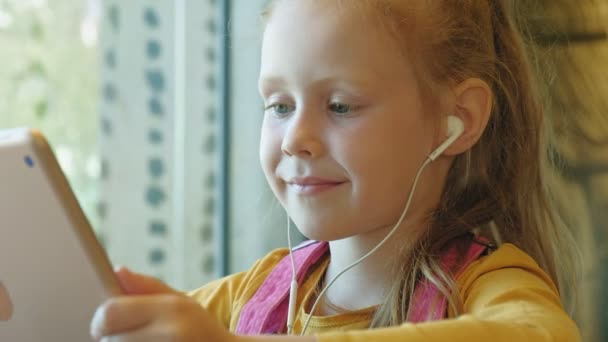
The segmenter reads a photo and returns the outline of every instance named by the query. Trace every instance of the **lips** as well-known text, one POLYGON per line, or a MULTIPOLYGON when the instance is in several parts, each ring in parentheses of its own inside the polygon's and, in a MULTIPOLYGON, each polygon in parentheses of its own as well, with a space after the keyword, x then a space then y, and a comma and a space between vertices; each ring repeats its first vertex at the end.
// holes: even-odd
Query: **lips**
POLYGON ((296 177, 297 178, 293 178, 286 182, 288 186, 294 190, 298 193, 304 195, 311 195, 320 193, 328 191, 334 189, 343 184, 347 181, 328 179, 317 177, 304 177, 300 178, 296 177))

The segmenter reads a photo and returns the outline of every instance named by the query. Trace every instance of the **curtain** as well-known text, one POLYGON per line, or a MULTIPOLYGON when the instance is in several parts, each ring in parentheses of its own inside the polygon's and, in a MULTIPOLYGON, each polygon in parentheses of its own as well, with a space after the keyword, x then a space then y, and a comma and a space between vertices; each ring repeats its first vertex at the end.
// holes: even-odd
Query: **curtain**
POLYGON ((180 289, 193 288, 219 276, 217 205, 218 192, 217 179, 219 168, 217 145, 219 131, 218 120, 218 58, 219 40, 217 36, 219 9, 216 1, 175 1, 116 0, 104 2, 100 52, 102 101, 99 110, 101 121, 100 141, 102 178, 100 188, 101 197, 97 209, 100 220, 99 234, 113 262, 157 277, 180 289))

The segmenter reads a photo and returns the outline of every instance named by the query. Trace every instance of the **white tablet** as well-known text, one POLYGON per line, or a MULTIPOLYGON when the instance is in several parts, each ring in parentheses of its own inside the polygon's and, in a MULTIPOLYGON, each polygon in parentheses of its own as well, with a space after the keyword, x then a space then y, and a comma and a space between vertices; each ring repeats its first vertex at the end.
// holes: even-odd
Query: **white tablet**
POLYGON ((48 144, 40 132, 27 129, 0 130, 0 342, 31 342, 52 341, 73 342, 90 341, 89 330, 90 322, 97 307, 108 298, 122 293, 107 257, 95 236, 48 144))

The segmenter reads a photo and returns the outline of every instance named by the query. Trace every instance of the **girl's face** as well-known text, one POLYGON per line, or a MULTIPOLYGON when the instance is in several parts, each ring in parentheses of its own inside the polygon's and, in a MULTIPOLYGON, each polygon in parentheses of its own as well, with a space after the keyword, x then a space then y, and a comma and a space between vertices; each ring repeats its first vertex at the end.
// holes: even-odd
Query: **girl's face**
MULTIPOLYGON (((415 174, 435 144, 433 119, 437 117, 428 112, 425 116, 412 68, 398 48, 383 30, 347 10, 328 5, 326 1, 284 1, 275 7, 267 25, 263 39, 261 70, 258 86, 266 107, 261 134, 260 158, 265 175, 274 193, 303 234, 315 240, 335 240, 390 227, 397 222, 406 202, 415 174)), ((408 217, 435 202, 442 186, 429 167, 421 179, 408 217)))

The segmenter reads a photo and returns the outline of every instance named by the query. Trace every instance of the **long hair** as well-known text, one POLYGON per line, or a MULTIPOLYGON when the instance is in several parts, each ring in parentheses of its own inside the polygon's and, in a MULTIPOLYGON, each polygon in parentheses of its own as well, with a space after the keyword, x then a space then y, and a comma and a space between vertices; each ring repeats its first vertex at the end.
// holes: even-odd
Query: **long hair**
MULTIPOLYGON (((550 184, 552 162, 549 150, 550 126, 544 113, 522 37, 511 17, 512 8, 505 0, 428 0, 422 1, 382 0, 335 1, 344 9, 359 7, 367 10, 357 12, 374 18, 392 37, 410 61, 415 64, 423 100, 428 107, 434 106, 433 94, 441 86, 454 86, 470 77, 480 78, 490 86, 493 92, 493 105, 488 124, 478 143, 467 152, 455 158, 447 177, 447 181, 438 206, 429 214, 430 227, 408 252, 401 255, 394 268, 394 280, 385 301, 373 316, 371 327, 393 326, 408 321, 415 286, 420 279, 427 278, 437 286, 448 300, 451 312, 455 315, 462 313, 462 302, 450 270, 442 270, 439 258, 449 241, 474 231, 502 243, 512 243, 532 257, 557 285, 564 301, 565 289, 574 285, 575 247, 572 236, 555 210, 550 184)), ((276 1, 271 1, 265 15, 271 15, 276 1)))

